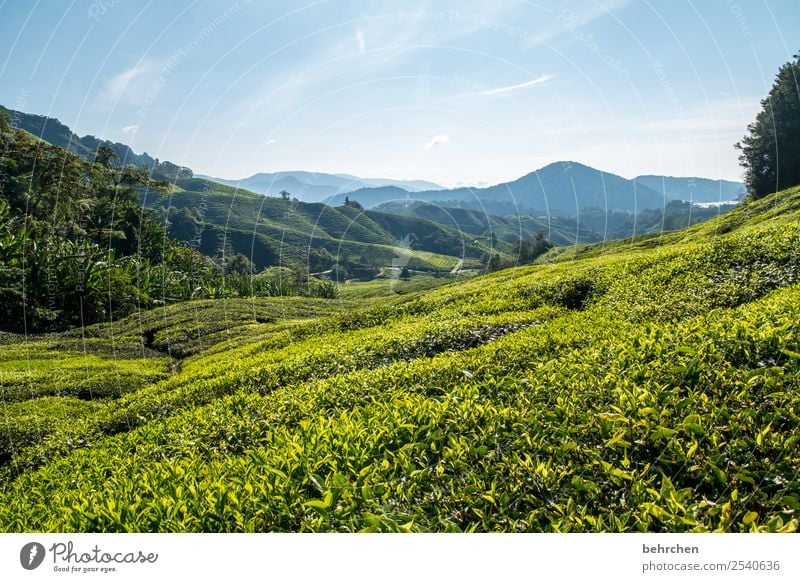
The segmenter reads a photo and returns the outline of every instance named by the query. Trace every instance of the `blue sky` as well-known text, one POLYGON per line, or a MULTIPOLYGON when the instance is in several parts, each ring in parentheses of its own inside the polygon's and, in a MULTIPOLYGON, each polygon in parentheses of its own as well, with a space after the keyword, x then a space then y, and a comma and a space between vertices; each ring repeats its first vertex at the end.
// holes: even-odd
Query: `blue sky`
POLYGON ((628 177, 646 173, 738 179, 741 173, 733 146, 756 114, 779 66, 800 50, 800 1, 737 0, 675 1, 618 0, 405 2, 339 0, 310 2, 271 1, 135 2, 124 0, 5 2, 0 3, 0 103, 10 108, 57 117, 77 132, 128 143, 134 148, 214 176, 239 179, 257 172, 300 169, 378 177, 429 179, 448 186, 489 184, 513 179, 556 160, 574 160, 628 177))

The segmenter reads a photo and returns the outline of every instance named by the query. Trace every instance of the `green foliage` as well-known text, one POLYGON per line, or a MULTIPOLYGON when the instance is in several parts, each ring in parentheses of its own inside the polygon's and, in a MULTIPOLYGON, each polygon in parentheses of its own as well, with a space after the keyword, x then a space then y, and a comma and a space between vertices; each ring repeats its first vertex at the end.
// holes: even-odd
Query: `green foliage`
MULTIPOLYGON (((0 134, 4 154, 0 161, 0 180, 4 185, 0 202, 0 329, 16 332, 54 331, 121 318, 137 310, 192 299, 252 294, 244 280, 252 271, 251 261, 240 253, 230 253, 222 266, 193 248, 170 240, 155 211, 141 207, 140 197, 165 195, 168 185, 151 180, 147 169, 115 165, 115 151, 106 143, 98 145, 96 163, 84 162, 61 148, 31 139, 27 133, 9 128, 0 134)), ((194 231, 197 218, 185 212, 174 217, 178 229, 194 231)), ((329 288, 320 295, 332 296, 329 288)))
POLYGON ((756 199, 776 191, 800 184, 800 53, 793 60, 783 65, 779 70, 772 88, 766 98, 761 102, 762 108, 753 123, 748 126, 748 134, 735 146, 741 150, 740 163, 746 169, 745 180, 750 195, 756 199))
MULTIPOLYGON (((800 488, 797 477, 800 406, 800 188, 750 202, 728 214, 680 232, 545 254, 538 263, 414 293, 349 302, 296 297, 203 300, 157 308, 119 321, 26 344, 13 336, 2 340, 13 348, 8 363, 0 361, 0 381, 24 366, 24 349, 33 349, 37 362, 53 351, 50 342, 86 342, 91 361, 62 347, 50 365, 65 371, 73 360, 100 371, 112 337, 141 377, 129 391, 82 403, 61 392, 43 390, 24 401, 4 400, 11 431, 1 450, 0 530, 9 531, 797 531, 800 488), (162 379, 147 377, 148 365, 161 365, 162 379)), ((54 372, 44 384, 60 386, 54 372)))
POLYGON ((537 232, 533 240, 519 239, 512 248, 512 255, 514 255, 518 264, 526 264, 532 262, 540 256, 544 254, 555 246, 545 236, 545 230, 537 232))

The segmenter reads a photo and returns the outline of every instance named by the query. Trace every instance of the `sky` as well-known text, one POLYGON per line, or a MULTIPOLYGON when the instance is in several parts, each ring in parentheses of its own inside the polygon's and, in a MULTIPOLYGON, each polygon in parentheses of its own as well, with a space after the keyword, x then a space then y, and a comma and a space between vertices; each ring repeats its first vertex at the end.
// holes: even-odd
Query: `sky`
POLYGON ((773 82, 777 69, 800 50, 800 0, 756 0, 658 1, 649 0, 475 1, 239 1, 0 0, 0 105, 57 118, 77 132, 126 143, 135 150, 190 167, 197 173, 236 180, 260 172, 295 170, 352 174, 364 177, 429 180, 448 186, 494 184, 515 179, 554 161, 573 160, 630 178, 642 173, 738 180, 742 174, 733 145, 743 136, 773 82))

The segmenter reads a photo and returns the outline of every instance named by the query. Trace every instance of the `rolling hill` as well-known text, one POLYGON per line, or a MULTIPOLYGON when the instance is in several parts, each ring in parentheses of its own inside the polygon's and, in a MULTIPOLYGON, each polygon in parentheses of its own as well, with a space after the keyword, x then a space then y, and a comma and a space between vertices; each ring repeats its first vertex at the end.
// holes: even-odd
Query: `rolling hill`
POLYGON ((690 177, 673 177, 650 175, 644 175, 633 178, 635 182, 665 195, 670 199, 677 199, 697 203, 722 202, 741 200, 746 191, 743 183, 724 180, 712 180, 704 178, 690 177))
MULTIPOLYGON (((169 226, 169 233, 174 239, 190 244, 207 256, 219 261, 225 256, 240 254, 248 257, 256 271, 272 266, 288 266, 308 272, 325 272, 337 267, 343 276, 370 277, 398 260, 409 268, 436 272, 453 268, 460 261, 476 266, 491 247, 478 237, 423 219, 390 215, 343 206, 335 208, 327 205, 270 197, 194 176, 190 169, 153 159, 147 154, 136 155, 128 146, 100 140, 92 136, 79 137, 63 124, 52 118, 9 110, 12 126, 88 161, 94 161, 97 147, 103 143, 111 145, 119 157, 118 163, 135 165, 150 170, 153 177, 170 181, 168 193, 141 188, 142 203, 148 208, 158 211, 169 226)), ((353 182, 352 176, 318 176, 321 185, 330 179, 339 185, 353 182)), ((500 243, 495 251, 504 256, 510 245, 500 243)), ((303 179, 311 181, 311 174, 299 173, 303 179)))
MULTIPOLYGON (((143 201, 149 208, 158 209, 168 215, 173 226, 169 233, 179 240, 189 242, 196 239, 199 249, 208 256, 217 257, 225 247, 249 257, 257 270, 274 265, 298 266, 313 272, 325 271, 340 263, 363 276, 368 272, 376 273, 402 254, 401 248, 410 245, 411 249, 448 257, 451 269, 459 259, 477 261, 489 248, 489 244, 479 238, 422 218, 405 217, 344 206, 334 207, 319 203, 308 203, 264 196, 198 178, 176 180, 169 195, 150 195, 143 201)), ((426 262, 416 255, 408 266, 422 270, 440 270, 441 261, 426 262)), ((503 252, 509 246, 500 244, 497 250, 503 252)))
POLYGON ((513 243, 521 238, 531 240, 541 231, 553 243, 560 246, 611 239, 626 238, 643 234, 679 230, 725 213, 734 208, 736 204, 718 205, 703 207, 673 199, 660 209, 647 209, 637 212, 585 209, 577 216, 552 215, 548 216, 515 215, 497 216, 466 208, 456 208, 416 201, 404 201, 386 202, 375 207, 378 211, 431 220, 453 228, 491 240, 513 243))
POLYGON ((393 186, 409 192, 437 190, 442 190, 441 186, 433 183, 419 180, 411 180, 407 181, 386 179, 362 178, 346 174, 332 174, 301 171, 261 173, 238 180, 224 179, 207 176, 199 176, 218 183, 245 189, 268 196, 278 196, 281 191, 287 191, 293 196, 304 202, 320 202, 328 198, 363 188, 374 187, 393 186))
MULTIPOLYGON (((239 253, 249 258, 257 269, 277 265, 288 265, 323 273, 337 264, 347 264, 351 274, 375 273, 398 257, 398 245, 409 244, 419 251, 446 257, 457 252, 451 263, 463 258, 474 265, 492 250, 505 257, 518 237, 530 238, 542 229, 556 245, 570 245, 684 227, 716 214, 708 210, 681 211, 686 217, 661 216, 676 210, 665 203, 668 198, 691 195, 704 200, 734 195, 742 187, 738 183, 700 179, 641 176, 632 181, 574 162, 557 162, 511 182, 486 188, 447 190, 429 182, 366 179, 344 174, 301 172, 260 173, 240 181, 194 176, 191 169, 155 160, 147 154, 136 154, 128 146, 88 136, 80 137, 56 119, 9 110, 15 125, 44 140, 93 161, 98 145, 108 143, 117 153, 120 162, 148 168, 155 177, 170 180, 173 189, 168 197, 148 193, 144 203, 170 217, 173 237, 194 244, 202 253, 218 259, 224 254, 239 253), (357 201, 368 209, 366 213, 344 206, 346 199, 357 201), (284 189, 294 198, 289 203, 275 197, 284 189), (645 212, 637 218, 634 209, 645 212), (323 200, 317 203, 302 200, 323 200)), ((415 259, 410 266, 439 271, 439 267, 415 259)))
POLYGON ((0 111, 5 111, 10 114, 12 127, 26 131, 37 138, 64 149, 88 161, 94 161, 98 147, 103 144, 107 144, 114 150, 121 165, 129 164, 149 169, 154 177, 161 179, 174 179, 178 177, 192 177, 192 171, 188 168, 176 165, 169 162, 160 162, 146 153, 136 154, 128 145, 98 138, 91 135, 81 137, 76 134, 67 126, 54 118, 8 109, 0 105, 0 111))
POLYGON ((538 265, 520 267, 423 292, 357 302, 299 298, 202 300, 163 307, 108 324, 37 338, 3 335, 0 362, 5 397, 0 405, 7 429, 0 436, 0 531, 209 532, 274 531, 796 532, 800 355, 800 187, 747 203, 722 217, 670 234, 551 250, 538 265))
POLYGON ((469 234, 479 236, 488 240, 503 241, 512 244, 521 238, 533 239, 537 232, 544 231, 548 239, 556 245, 570 245, 576 242, 596 242, 603 238, 596 231, 586 228, 579 228, 575 218, 564 216, 536 217, 528 215, 502 217, 471 209, 447 207, 424 202, 404 201, 382 203, 375 208, 379 211, 430 220, 469 234))

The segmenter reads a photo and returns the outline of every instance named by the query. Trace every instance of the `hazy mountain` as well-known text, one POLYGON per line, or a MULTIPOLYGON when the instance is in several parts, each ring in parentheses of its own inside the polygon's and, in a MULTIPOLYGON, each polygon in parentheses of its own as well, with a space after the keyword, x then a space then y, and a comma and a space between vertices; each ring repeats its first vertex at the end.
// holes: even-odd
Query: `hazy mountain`
POLYGON ((302 171, 284 171, 272 173, 260 173, 238 180, 225 179, 208 176, 203 177, 221 184, 245 189, 268 196, 278 196, 283 189, 302 202, 319 202, 331 197, 363 188, 391 186, 401 188, 405 191, 412 192, 426 190, 439 190, 443 188, 435 183, 418 180, 409 181, 373 178, 363 178, 346 174, 332 174, 302 171))
POLYGON ((701 202, 720 202, 738 200, 746 193, 745 185, 741 182, 693 177, 672 177, 652 175, 644 175, 634 178, 635 183, 645 186, 665 195, 670 199, 677 199, 696 203, 701 202))
MULTIPOLYGON (((574 162, 556 162, 528 174, 514 181, 485 188, 460 188, 448 190, 425 191, 403 194, 388 188, 359 190, 346 194, 349 198, 369 207, 403 198, 439 204, 450 207, 472 208, 494 214, 575 215, 588 208, 629 211, 663 207, 665 203, 664 195, 642 184, 574 162)), ((332 205, 340 205, 346 196, 340 194, 325 201, 332 205)))
POLYGON ((422 180, 399 180, 379 178, 363 178, 345 174, 335 174, 335 176, 344 178, 355 181, 361 182, 367 186, 375 187, 386 186, 396 186, 408 191, 413 192, 435 190, 441 190, 446 189, 442 186, 433 182, 422 180))
MULTIPOLYGON (((363 211, 353 207, 333 207, 322 204, 267 197, 246 189, 192 176, 190 169, 159 161, 146 154, 137 155, 126 145, 113 143, 91 136, 79 137, 57 119, 10 110, 12 126, 90 161, 94 160, 97 147, 104 142, 110 144, 118 154, 121 162, 155 168, 154 175, 168 167, 179 171, 170 177, 172 186, 168 194, 149 191, 143 193, 143 203, 166 218, 169 234, 175 239, 189 243, 208 256, 218 258, 224 253, 240 253, 250 258, 257 269, 288 264, 322 272, 337 264, 351 274, 369 275, 377 273, 380 267, 391 264, 401 246, 422 255, 411 255, 409 265, 417 269, 438 270, 443 255, 453 259, 447 265, 454 266, 459 258, 478 260, 490 247, 478 237, 466 236, 454 229, 426 219, 363 211), (426 253, 436 253, 439 257, 427 257, 426 253)), ((273 181, 299 199, 304 186, 311 195, 330 190, 332 183, 338 189, 354 184, 354 177, 302 172, 284 172, 274 175, 259 175, 262 181, 273 181)))

